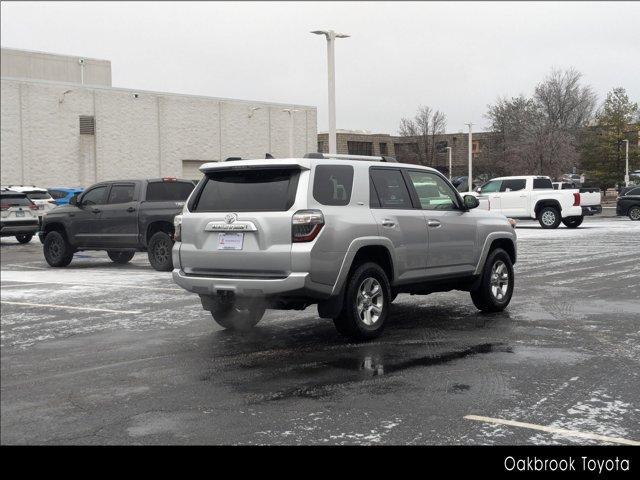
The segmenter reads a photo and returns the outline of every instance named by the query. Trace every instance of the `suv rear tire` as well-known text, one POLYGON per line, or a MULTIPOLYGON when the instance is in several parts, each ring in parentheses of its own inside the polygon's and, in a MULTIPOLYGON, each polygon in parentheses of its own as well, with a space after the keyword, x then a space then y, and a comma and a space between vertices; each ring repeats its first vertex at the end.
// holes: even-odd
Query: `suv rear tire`
POLYGON ((583 216, 573 216, 571 217, 567 217, 563 219, 562 218, 562 223, 568 228, 576 228, 580 226, 583 222, 584 218, 583 216))
POLYGON ((173 270, 172 255, 172 248, 174 243, 170 236, 166 233, 161 231, 152 235, 148 245, 148 259, 153 268, 158 271, 169 271, 173 270))
POLYGON ((71 263, 74 251, 72 247, 61 233, 57 231, 50 231, 45 238, 43 248, 44 258, 51 267, 66 267, 71 263))
POLYGON ((265 306, 263 302, 256 301, 252 304, 242 306, 238 306, 234 300, 217 303, 211 312, 214 321, 226 329, 238 331, 247 331, 254 327, 262 318, 265 312, 265 306))
POLYGON ((634 206, 629 209, 628 214, 630 220, 635 221, 639 221, 640 219, 640 207, 638 206, 634 206))
POLYGON ((538 220, 542 228, 547 229, 554 229, 558 227, 561 221, 561 217, 560 213, 557 208, 549 206, 544 206, 540 211, 538 215, 538 220))
POLYGON ((391 291, 389 281, 385 272, 377 263, 368 262, 360 265, 353 271, 347 282, 342 310, 338 317, 334 318, 334 323, 339 333, 355 340, 367 340, 377 337, 383 330, 390 305, 391 291))
POLYGON ((117 264, 126 264, 134 257, 135 253, 134 251, 119 251, 107 250, 107 254, 112 261, 117 264))
POLYGON ((22 234, 20 235, 16 235, 16 238, 19 243, 24 244, 29 243, 33 237, 33 235, 31 234, 22 234))
POLYGON ((503 311, 510 302, 513 293, 514 283, 514 274, 511 259, 505 250, 498 248, 490 252, 486 260, 479 284, 477 288, 470 292, 473 303, 480 310, 486 313, 503 311))

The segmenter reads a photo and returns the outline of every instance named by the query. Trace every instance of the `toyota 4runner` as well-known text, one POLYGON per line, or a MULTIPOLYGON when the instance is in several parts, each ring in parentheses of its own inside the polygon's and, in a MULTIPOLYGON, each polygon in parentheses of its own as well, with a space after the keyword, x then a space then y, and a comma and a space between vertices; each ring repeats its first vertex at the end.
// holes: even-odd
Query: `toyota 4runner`
POLYGON ((241 330, 255 326, 267 309, 302 309, 316 303, 320 317, 333 319, 338 332, 355 339, 373 338, 383 330, 391 303, 399 293, 422 294, 453 290, 469 291, 476 307, 485 312, 502 311, 510 302, 514 285, 513 265, 516 260, 516 236, 512 221, 498 213, 476 209, 479 201, 472 195, 461 196, 445 177, 432 168, 394 162, 393 158, 318 154, 308 154, 304 158, 230 161, 202 164, 204 176, 175 220, 175 244, 173 248, 174 282, 199 296, 203 306, 222 327, 241 330))

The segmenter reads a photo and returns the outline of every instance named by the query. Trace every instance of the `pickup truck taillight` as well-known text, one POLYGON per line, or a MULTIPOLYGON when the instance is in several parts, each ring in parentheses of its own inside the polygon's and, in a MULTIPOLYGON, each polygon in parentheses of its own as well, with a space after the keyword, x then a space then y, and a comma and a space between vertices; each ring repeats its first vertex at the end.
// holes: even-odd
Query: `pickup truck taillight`
POLYGON ((174 238, 173 238, 175 242, 180 242, 181 240, 181 232, 182 216, 177 214, 174 218, 174 238))
POLYGON ((320 210, 299 210, 292 216, 292 242, 309 242, 315 239, 324 225, 324 216, 320 210))
POLYGON ((573 193, 574 199, 573 207, 574 206, 580 206, 580 193, 573 193))

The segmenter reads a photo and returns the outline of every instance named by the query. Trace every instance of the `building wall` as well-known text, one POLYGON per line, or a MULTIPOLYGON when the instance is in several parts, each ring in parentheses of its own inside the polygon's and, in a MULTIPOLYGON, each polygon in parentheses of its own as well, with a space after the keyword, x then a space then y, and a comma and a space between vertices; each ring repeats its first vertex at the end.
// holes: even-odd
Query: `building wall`
POLYGON ((1 184, 34 184, 42 186, 85 186, 107 179, 191 175, 197 165, 209 161, 216 161, 232 156, 262 158, 269 152, 280 158, 289 156, 289 114, 282 109, 293 108, 294 155, 299 156, 317 149, 316 107, 245 101, 101 87, 91 87, 62 83, 1 78, 1 184), (79 134, 79 115, 95 116, 95 135, 79 134))
POLYGON ((72 83, 82 83, 89 85, 111 86, 111 61, 74 56, 61 55, 48 53, 2 48, 0 52, 0 64, 2 77, 10 77, 34 79, 72 83), (80 59, 84 60, 84 64, 80 65, 80 59))

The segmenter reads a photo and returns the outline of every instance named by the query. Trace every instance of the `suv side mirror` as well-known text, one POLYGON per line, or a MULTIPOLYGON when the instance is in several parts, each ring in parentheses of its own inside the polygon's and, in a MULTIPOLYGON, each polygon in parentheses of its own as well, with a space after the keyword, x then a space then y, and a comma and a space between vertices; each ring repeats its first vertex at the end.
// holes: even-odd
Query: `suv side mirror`
POLYGON ((78 203, 78 198, 79 194, 76 193, 71 197, 69 201, 69 205, 75 206, 79 206, 78 203))
POLYGON ((463 197, 464 205, 467 209, 471 209, 475 208, 479 206, 479 201, 475 196, 471 195, 466 195, 463 197))

